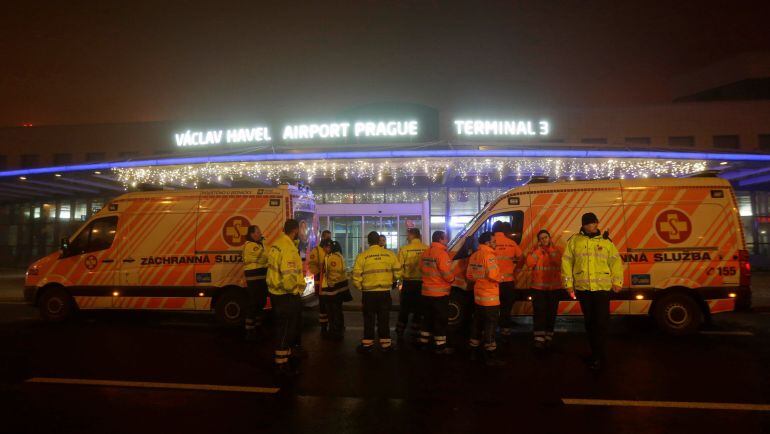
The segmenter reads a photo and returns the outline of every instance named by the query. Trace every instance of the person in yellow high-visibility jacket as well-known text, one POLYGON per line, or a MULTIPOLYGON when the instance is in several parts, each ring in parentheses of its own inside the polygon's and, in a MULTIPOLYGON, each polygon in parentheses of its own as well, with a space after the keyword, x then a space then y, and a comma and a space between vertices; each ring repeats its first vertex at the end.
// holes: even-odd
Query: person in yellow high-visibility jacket
POLYGON ((266 279, 268 261, 266 248, 260 228, 254 224, 248 227, 247 238, 242 251, 242 258, 244 265, 244 275, 246 282, 246 292, 248 300, 245 315, 245 331, 247 340, 256 340, 256 328, 262 325, 263 311, 266 305, 268 293, 266 279))
POLYGON ((306 285, 303 273, 303 264, 294 240, 298 237, 299 224, 296 220, 288 219, 284 225, 284 231, 273 244, 268 255, 268 267, 266 280, 276 318, 275 361, 278 372, 285 375, 293 375, 297 373, 288 362, 292 354, 292 345, 297 342, 300 331, 299 321, 301 310, 301 302, 300 297, 306 285))
POLYGON ((357 350, 362 353, 370 353, 374 348, 375 325, 376 320, 380 347, 382 351, 392 351, 392 344, 389 327, 389 314, 392 303, 390 292, 394 282, 401 278, 401 265, 395 254, 379 245, 380 238, 377 232, 371 231, 367 237, 369 248, 358 255, 355 261, 351 278, 353 287, 362 291, 362 298, 364 321, 364 336, 357 350))
POLYGON ((581 219, 582 226, 579 232, 570 237, 563 254, 561 264, 561 271, 564 287, 573 298, 577 295, 584 317, 584 321, 592 353, 588 361, 589 369, 600 370, 606 361, 605 346, 607 330, 609 321, 610 291, 618 292, 622 289, 624 272, 622 260, 616 247, 605 232, 604 236, 598 228, 598 217, 593 213, 585 213, 581 219))
POLYGON ((324 301, 327 307, 328 319, 328 332, 325 337, 336 340, 342 340, 344 332, 344 314, 342 308, 343 301, 349 301, 351 298, 345 264, 345 260, 342 254, 341 247, 339 243, 328 238, 320 243, 325 252, 324 262, 321 273, 321 286, 320 299, 324 301))
POLYGON ((398 258, 402 268, 402 285, 400 293, 400 306, 398 320, 396 327, 397 336, 402 337, 409 321, 409 316, 412 315, 412 330, 419 330, 422 317, 421 300, 422 277, 421 268, 421 257, 424 251, 429 247, 422 242, 421 237, 420 230, 416 228, 409 228, 407 232, 407 238, 408 244, 401 247, 398 252, 398 258))
POLYGON ((332 240, 332 234, 328 229, 321 232, 321 239, 316 247, 312 249, 307 259, 310 272, 314 275, 314 283, 316 294, 319 295, 319 315, 318 319, 322 334, 325 335, 328 331, 328 326, 329 320, 326 300, 322 297, 320 297, 321 289, 321 272, 323 267, 326 254, 321 245, 325 240, 332 240))

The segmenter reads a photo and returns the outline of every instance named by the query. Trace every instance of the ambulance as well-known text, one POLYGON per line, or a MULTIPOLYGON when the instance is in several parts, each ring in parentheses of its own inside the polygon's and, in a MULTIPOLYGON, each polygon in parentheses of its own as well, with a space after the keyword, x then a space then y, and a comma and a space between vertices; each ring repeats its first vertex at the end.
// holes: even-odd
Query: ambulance
MULTIPOLYGON (((238 324, 243 320, 245 283, 241 254, 249 225, 259 225, 269 246, 282 231, 286 219, 293 218, 300 222, 299 250, 307 250, 314 246, 318 224, 312 192, 300 187, 283 185, 275 188, 213 189, 138 192, 125 194, 111 201, 71 236, 62 240, 61 249, 33 263, 27 270, 24 294, 28 303, 39 307, 42 318, 49 321, 62 321, 78 310, 110 309, 125 310, 213 311, 220 320, 228 324, 238 324)), ((312 275, 306 271, 307 285, 303 297, 313 297, 312 275)))
MULTIPOLYGON (((622 291, 612 294, 611 313, 615 315, 651 315, 663 331, 678 335, 693 333, 713 314, 749 307, 751 299, 749 254, 746 248, 735 196, 729 182, 712 176, 684 178, 550 182, 540 179, 508 191, 485 206, 449 244, 455 277, 451 306, 452 323, 457 327, 470 312, 463 312, 461 291, 466 290, 465 271, 470 254, 477 248, 479 234, 490 230, 495 221, 510 222, 514 229, 514 237, 526 255, 537 245, 536 234, 543 228, 550 232, 554 243, 563 249, 568 239, 580 230, 582 213, 593 212, 598 216, 600 231, 606 231, 617 247, 624 263, 624 283, 622 291)), ((511 315, 532 315, 529 271, 517 266, 516 287, 521 289, 519 299, 512 308, 511 315)), ((558 309, 559 315, 581 315, 580 305, 564 293, 558 309)))

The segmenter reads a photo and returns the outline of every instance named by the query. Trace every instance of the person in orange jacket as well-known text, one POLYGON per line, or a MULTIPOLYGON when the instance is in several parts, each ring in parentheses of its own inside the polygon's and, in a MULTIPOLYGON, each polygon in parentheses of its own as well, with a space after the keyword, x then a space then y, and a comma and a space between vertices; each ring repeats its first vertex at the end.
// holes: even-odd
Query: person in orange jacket
POLYGON ((468 281, 473 283, 475 309, 473 323, 469 345, 471 350, 472 358, 476 357, 483 338, 484 350, 484 360, 488 366, 499 366, 506 363, 496 358, 495 330, 500 316, 500 298, 499 285, 503 275, 498 265, 494 249, 495 241, 492 232, 484 232, 479 237, 479 249, 470 256, 466 276, 468 281))
POLYGON ((543 229, 537 233, 538 244, 526 257, 527 266, 531 271, 531 280, 533 315, 534 346, 537 350, 550 348, 554 334, 554 326, 562 291, 561 265, 562 253, 560 248, 552 244, 550 234, 547 230, 543 229))
POLYGON ((452 353, 452 349, 447 347, 447 334, 449 314, 449 301, 451 289, 451 285, 454 280, 454 275, 451 268, 451 260, 447 252, 448 236, 442 231, 435 231, 432 236, 432 242, 429 248, 422 253, 420 270, 422 275, 422 282, 421 293, 424 306, 422 327, 420 332, 419 345, 427 346, 432 335, 434 343, 434 351, 440 355, 447 355, 452 353))
POLYGON ((507 340, 511 336, 513 322, 511 318, 511 312, 517 297, 517 293, 515 287, 514 274, 517 263, 519 263, 523 255, 520 247, 513 238, 513 230, 511 224, 503 221, 497 221, 492 225, 493 238, 495 242, 494 248, 501 275, 500 288, 500 333, 502 338, 507 340))

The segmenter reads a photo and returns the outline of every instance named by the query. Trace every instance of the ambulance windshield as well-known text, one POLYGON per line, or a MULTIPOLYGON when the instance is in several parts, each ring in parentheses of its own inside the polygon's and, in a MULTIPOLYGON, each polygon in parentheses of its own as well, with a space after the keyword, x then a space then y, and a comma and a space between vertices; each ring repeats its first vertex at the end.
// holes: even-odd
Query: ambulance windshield
POLYGON ((451 251, 457 242, 462 239, 473 226, 475 226, 479 219, 486 214, 493 204, 493 202, 490 202, 485 205, 483 209, 478 213, 467 223, 463 227, 452 239, 448 245, 448 250, 451 251))

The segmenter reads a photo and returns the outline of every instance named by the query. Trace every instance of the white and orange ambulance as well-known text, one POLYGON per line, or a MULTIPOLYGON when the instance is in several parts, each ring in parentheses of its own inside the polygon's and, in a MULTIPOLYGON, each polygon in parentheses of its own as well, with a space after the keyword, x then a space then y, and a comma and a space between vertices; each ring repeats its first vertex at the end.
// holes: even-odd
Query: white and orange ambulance
MULTIPOLYGON (((673 334, 693 333, 712 314, 749 306, 751 301, 749 260, 734 194, 728 181, 714 177, 693 177, 689 178, 551 182, 536 182, 512 189, 490 203, 454 238, 449 247, 455 269, 455 297, 452 303, 452 322, 458 324, 465 317, 458 293, 466 288, 464 269, 481 233, 489 230, 495 221, 502 220, 513 225, 516 240, 527 253, 536 245, 536 233, 547 228, 555 243, 563 248, 570 236, 580 230, 580 220, 583 213, 592 212, 598 216, 600 229, 608 232, 624 260, 625 279, 622 291, 612 295, 611 312, 617 315, 652 315, 662 329, 673 334)), ((532 307, 529 299, 529 273, 525 268, 517 275, 517 288, 522 288, 520 300, 512 309, 512 315, 531 315, 532 307)), ((565 292, 559 307, 559 315, 581 315, 579 303, 568 298, 565 292)))
MULTIPOLYGON (((243 275, 241 252, 249 225, 259 225, 269 246, 282 231, 287 218, 300 220, 300 249, 313 247, 318 225, 312 193, 302 188, 284 185, 274 188, 214 189, 139 192, 125 194, 112 200, 70 237, 62 242, 62 249, 35 262, 28 268, 25 286, 25 300, 38 306, 44 319, 54 321, 63 320, 78 309, 130 309, 214 311, 224 323, 236 324, 242 320, 245 282, 243 275)), ((313 293, 312 277, 308 274, 307 296, 313 293)))

